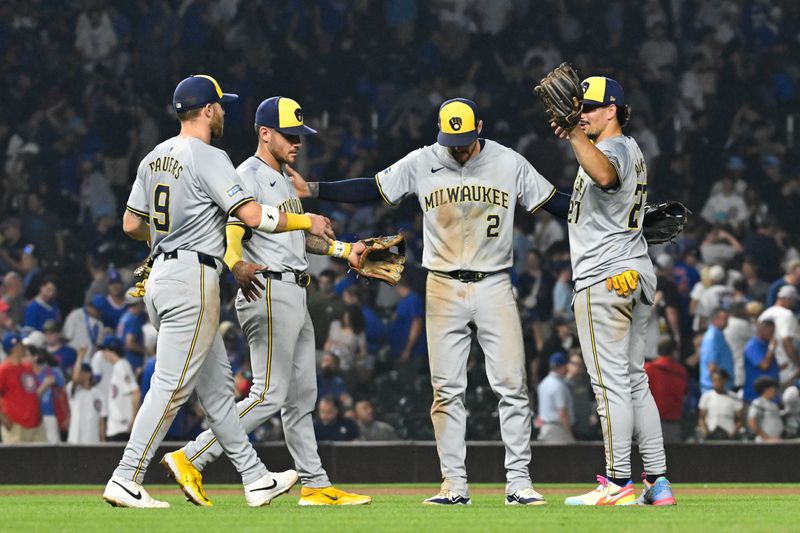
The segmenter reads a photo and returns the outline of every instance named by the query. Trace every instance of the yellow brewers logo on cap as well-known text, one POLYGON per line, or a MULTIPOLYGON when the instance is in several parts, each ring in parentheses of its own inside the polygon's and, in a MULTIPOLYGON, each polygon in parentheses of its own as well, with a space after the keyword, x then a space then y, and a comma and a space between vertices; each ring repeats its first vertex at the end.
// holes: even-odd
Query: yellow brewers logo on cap
POLYGON ((281 97, 278 102, 279 128, 288 128, 304 125, 302 108, 300 107, 299 103, 292 99, 284 97, 281 97))
POLYGON ((442 106, 439 112, 439 119, 440 131, 447 134, 460 134, 472 132, 476 129, 476 125, 475 114, 473 110, 468 104, 456 100, 448 103, 442 106))

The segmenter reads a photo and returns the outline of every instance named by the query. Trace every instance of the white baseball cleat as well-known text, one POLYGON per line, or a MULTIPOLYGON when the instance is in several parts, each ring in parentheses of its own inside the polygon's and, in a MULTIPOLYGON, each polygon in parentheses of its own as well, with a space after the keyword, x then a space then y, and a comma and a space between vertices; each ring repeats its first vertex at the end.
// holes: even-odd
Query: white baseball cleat
POLYGON ((298 480, 299 476, 295 470, 287 470, 287 471, 275 473, 268 473, 261 478, 251 483, 247 484, 244 488, 247 504, 252 507, 258 507, 271 504, 269 503, 278 496, 287 493, 298 480))
POLYGON ((142 508, 170 508, 169 503, 153 499, 140 484, 123 478, 119 476, 112 476, 105 488, 103 495, 103 499, 111 505, 115 507, 142 508))
POLYGON ((542 495, 531 487, 523 489, 519 489, 512 494, 507 494, 505 502, 506 505, 544 505, 547 503, 542 495))

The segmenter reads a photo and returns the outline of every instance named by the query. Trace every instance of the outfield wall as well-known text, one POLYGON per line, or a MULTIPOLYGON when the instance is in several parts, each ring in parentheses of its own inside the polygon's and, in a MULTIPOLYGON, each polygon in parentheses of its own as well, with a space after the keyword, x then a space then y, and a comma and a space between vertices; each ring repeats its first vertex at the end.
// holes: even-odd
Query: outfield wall
MULTIPOLYGON (((669 477, 675 482, 800 482, 800 442, 765 445, 735 443, 707 444, 677 444, 668 446, 669 477)), ((424 483, 440 481, 438 461, 434 442, 396 442, 392 443, 340 443, 320 444, 319 449, 323 464, 332 480, 339 483, 424 483)), ((107 443, 99 446, 42 445, 10 446, 0 445, 0 484, 104 484, 119 460, 124 446, 118 443, 107 443)), ((603 447, 599 442, 568 445, 533 445, 532 471, 534 482, 593 482, 595 474, 603 472, 603 447)), ((467 466, 471 482, 501 482, 505 481, 504 450, 500 442, 469 442, 467 456, 467 466)), ((256 445, 257 451, 270 470, 292 469, 291 457, 283 443, 256 445)), ((206 468, 204 479, 209 483, 237 483, 241 480, 225 457, 206 468)), ((145 483, 163 483, 167 481, 158 462, 164 453, 180 445, 164 445, 158 452, 146 478, 145 483)), ((643 470, 638 454, 634 452, 633 463, 634 478, 643 470)))

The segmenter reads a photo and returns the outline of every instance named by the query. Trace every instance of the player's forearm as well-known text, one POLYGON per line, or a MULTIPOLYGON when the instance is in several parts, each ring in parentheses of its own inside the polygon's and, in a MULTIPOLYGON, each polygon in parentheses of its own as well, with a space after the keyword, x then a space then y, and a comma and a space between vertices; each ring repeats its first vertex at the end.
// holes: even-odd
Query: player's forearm
POLYGON ((595 146, 580 128, 574 128, 569 135, 569 140, 579 164, 590 178, 600 187, 604 189, 610 189, 615 187, 619 181, 616 170, 609 160, 607 156, 595 146))
POLYGON ((568 216, 570 200, 571 196, 555 190, 555 194, 541 207, 546 211, 552 215, 563 220, 567 220, 568 216))
POLYGON ((280 233, 288 231, 301 230, 309 230, 312 226, 311 216, 305 214, 298 214, 281 212, 275 207, 257 203, 253 200, 240 206, 233 214, 248 227, 261 231, 269 233, 280 233))
POLYGON ((352 249, 352 243, 335 240, 331 242, 326 241, 320 237, 313 235, 307 235, 306 240, 306 251, 316 255, 327 255, 342 259, 347 259, 352 249))
POLYGON ((381 196, 374 178, 363 177, 331 182, 308 182, 309 197, 325 200, 349 203, 368 202, 381 200, 381 196))
POLYGON ((793 337, 787 337, 782 339, 782 342, 787 355, 796 365, 800 365, 800 360, 797 353, 793 337))
POLYGON ((234 265, 243 259, 243 247, 242 242, 246 232, 245 228, 238 224, 229 223, 226 227, 226 251, 223 260, 229 270, 233 271, 234 265))
POLYGON ((422 319, 416 317, 412 322, 409 333, 405 349, 405 351, 411 353, 421 333, 422 329, 422 319))
POLYGON ((149 225, 144 218, 126 209, 123 215, 123 230, 131 239, 142 241, 146 241, 150 239, 149 225))

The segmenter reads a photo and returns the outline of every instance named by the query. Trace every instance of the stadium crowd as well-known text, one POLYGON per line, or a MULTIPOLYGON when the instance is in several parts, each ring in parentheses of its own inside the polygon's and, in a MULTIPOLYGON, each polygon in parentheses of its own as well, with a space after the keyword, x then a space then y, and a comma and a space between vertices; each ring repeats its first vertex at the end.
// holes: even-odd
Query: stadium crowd
MULTIPOLYGON (((279 93, 297 99, 319 135, 306 139, 297 167, 305 175, 320 181, 372 175, 412 149, 435 142, 435 111, 444 99, 461 95, 477 101, 488 137, 514 148, 563 191, 570 192, 576 168, 550 129, 530 87, 566 58, 584 74, 605 74, 621 81, 634 116, 626 132, 638 141, 647 160, 649 201, 680 199, 695 212, 678 242, 650 249, 658 274, 658 293, 651 324, 647 370, 667 440, 748 439, 764 442, 800 436, 798 293, 800 286, 800 237, 794 211, 800 200, 800 158, 795 129, 799 99, 800 5, 789 1, 742 0, 610 1, 601 13, 587 0, 418 0, 214 1, 9 0, 0 4, 0 83, 7 100, 0 110, 0 146, 4 151, 0 203, 0 301, 2 440, 124 441, 153 372, 156 334, 140 300, 126 295, 134 269, 148 251, 122 234, 120 220, 138 160, 177 128, 169 105, 176 80, 197 72, 210 72, 241 101, 227 108, 223 147, 237 164, 253 151, 252 124, 255 107, 265 98, 279 93)), ((308 209, 330 215, 341 239, 403 231, 409 244, 409 266, 398 288, 356 280, 342 264, 313 255, 309 305, 317 338, 319 395, 315 426, 319 440, 433 439, 424 324, 421 216, 413 200, 396 209, 309 202, 308 209)), ((540 440, 554 442, 600 438, 593 397, 575 333, 571 309, 571 276, 566 226, 546 213, 521 214, 515 224, 513 277, 524 327, 529 386, 540 440)), ((496 400, 486 380, 480 347, 474 343, 468 366, 469 439, 499 440, 496 400)), ((251 381, 246 343, 236 323, 234 282, 229 274, 223 284, 222 332, 236 379, 236 397, 246 397, 251 381)), ((191 400, 176 418, 168 437, 185 441, 203 429, 202 411, 191 400)), ((282 439, 279 419, 253 432, 254 440, 282 439)))

